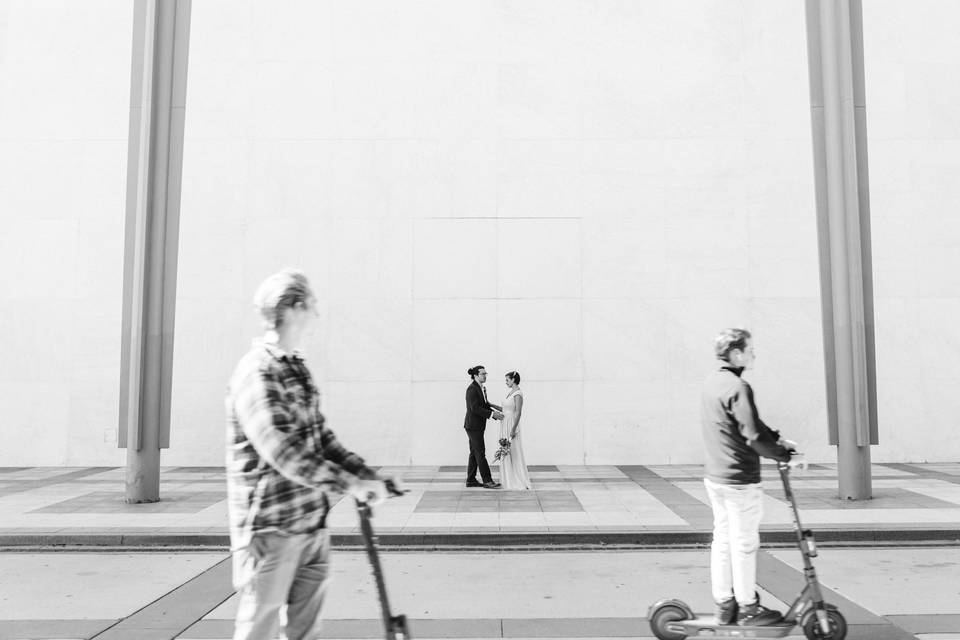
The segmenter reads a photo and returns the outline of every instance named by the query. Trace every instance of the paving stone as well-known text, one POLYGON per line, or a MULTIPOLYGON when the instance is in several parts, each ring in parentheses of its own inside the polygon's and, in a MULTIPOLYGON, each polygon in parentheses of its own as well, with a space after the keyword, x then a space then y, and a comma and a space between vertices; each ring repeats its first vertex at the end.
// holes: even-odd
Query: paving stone
POLYGON ((90 638, 118 622, 117 620, 98 620, 94 619, 80 620, 0 620, 0 639, 59 640, 78 638, 90 638))
POLYGON ((915 634, 948 633, 955 633, 960 634, 960 614, 914 615, 887 615, 883 617, 903 629, 915 634))
MULTIPOLYGON (((562 530, 573 535, 577 526, 609 536, 611 542, 624 532, 639 531, 653 534, 708 535, 712 527, 712 511, 702 499, 701 467, 694 465, 619 466, 585 467, 544 465, 530 468, 535 490, 519 491, 464 488, 459 466, 447 473, 440 467, 391 467, 391 472, 406 478, 413 495, 390 503, 377 513, 381 532, 399 536, 409 532, 412 541, 424 526, 448 531, 451 537, 487 532, 490 522, 460 516, 510 516, 496 521, 503 533, 516 526, 538 531, 551 540, 562 530), (540 516, 539 520, 510 520, 525 516, 540 516), (445 520, 417 521, 415 515, 445 520), (585 518, 566 520, 565 515, 585 518)), ((0 495, 6 496, 0 508, 0 544, 117 544, 189 544, 191 539, 206 544, 225 539, 227 531, 223 469, 213 467, 172 467, 161 470, 161 503, 134 505, 122 503, 122 468, 0 468, 0 495)), ((852 503, 835 499, 835 464, 819 464, 810 475, 793 478, 805 525, 817 531, 820 541, 853 540, 960 540, 960 476, 953 473, 960 465, 888 464, 874 465, 875 475, 891 478, 875 483, 875 499, 852 503)), ((346 503, 336 506, 330 525, 340 534, 355 532, 355 519, 346 503)), ((762 528, 764 542, 790 539, 790 521, 766 522, 762 528)), ((767 497, 774 501, 783 501, 778 474, 769 466, 764 468, 767 497)))

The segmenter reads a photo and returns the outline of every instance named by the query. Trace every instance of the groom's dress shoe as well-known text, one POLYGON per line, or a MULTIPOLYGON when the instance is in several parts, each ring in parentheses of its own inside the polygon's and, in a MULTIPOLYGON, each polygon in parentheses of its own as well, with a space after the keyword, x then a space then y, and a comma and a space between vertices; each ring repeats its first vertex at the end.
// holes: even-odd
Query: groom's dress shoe
POLYGON ((483 486, 482 484, 474 480, 475 481, 471 481, 467 480, 465 484, 466 487, 479 487, 483 486))
POLYGON ((492 482, 486 482, 482 484, 483 489, 484 488, 491 489, 496 489, 501 487, 501 483, 490 481, 492 482))

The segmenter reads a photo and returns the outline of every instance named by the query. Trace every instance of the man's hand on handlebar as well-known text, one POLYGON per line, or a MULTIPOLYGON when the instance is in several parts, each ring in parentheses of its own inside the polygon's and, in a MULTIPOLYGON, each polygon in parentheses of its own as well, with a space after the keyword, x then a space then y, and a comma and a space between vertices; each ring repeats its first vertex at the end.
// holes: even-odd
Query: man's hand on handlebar
POLYGON ((791 440, 784 438, 779 438, 778 444, 783 447, 794 453, 798 451, 798 444, 791 440))
POLYGON ((808 466, 808 462, 804 454, 798 452, 794 449, 790 460, 786 464, 789 468, 803 472, 807 470, 808 466))
POLYGON ((383 502, 388 496, 389 491, 384 481, 377 479, 369 479, 367 480, 360 480, 349 489, 349 493, 359 502, 375 506, 383 502))

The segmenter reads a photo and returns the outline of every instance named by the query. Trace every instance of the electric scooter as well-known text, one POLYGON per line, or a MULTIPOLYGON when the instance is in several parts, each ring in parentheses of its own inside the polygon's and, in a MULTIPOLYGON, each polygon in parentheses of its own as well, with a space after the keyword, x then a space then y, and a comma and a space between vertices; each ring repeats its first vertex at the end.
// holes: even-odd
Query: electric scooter
POLYGON ((802 528, 795 498, 790 485, 789 474, 792 467, 806 465, 799 457, 788 462, 779 462, 778 467, 787 500, 790 504, 797 537, 797 544, 802 556, 806 584, 780 622, 772 625, 761 626, 719 625, 713 615, 705 614, 696 615, 687 604, 677 599, 663 599, 651 606, 648 613, 648 621, 655 636, 661 640, 682 640, 689 637, 776 638, 787 636, 798 623, 806 638, 810 640, 845 640, 847 629, 845 618, 835 606, 824 602, 821 589, 811 559, 818 555, 812 530, 802 528))
MULTIPOLYGON (((379 558, 377 540, 372 527, 372 509, 367 500, 356 499, 356 506, 366 550, 377 588, 385 634, 385 640, 411 640, 406 616, 402 614, 393 615, 390 608, 382 567, 379 558)), ((407 491, 399 489, 392 481, 388 480, 384 482, 391 497, 403 496, 407 491)))

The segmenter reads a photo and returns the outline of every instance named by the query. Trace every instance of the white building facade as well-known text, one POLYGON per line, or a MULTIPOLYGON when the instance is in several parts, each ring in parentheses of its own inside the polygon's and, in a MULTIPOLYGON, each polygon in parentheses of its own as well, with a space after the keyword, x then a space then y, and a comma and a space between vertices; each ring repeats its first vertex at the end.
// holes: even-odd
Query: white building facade
MULTIPOLYGON (((713 363, 711 338, 724 326, 746 326, 755 333, 758 368, 749 374, 764 419, 801 443, 813 460, 835 461, 827 436, 804 12, 801 2, 553 0, 203 2, 193 2, 181 220, 171 447, 161 457, 164 465, 220 465, 223 457, 223 394, 230 370, 259 329, 250 298, 261 278, 286 265, 305 269, 321 298, 322 317, 306 353, 323 392, 325 413, 342 440, 376 464, 465 464, 468 448, 462 429, 467 367, 486 364, 491 399, 502 397, 502 373, 517 369, 523 377, 525 444, 531 464, 656 464, 700 462, 699 387, 713 363)), ((5 352, 0 383, 0 466, 124 464, 116 442, 119 387, 122 262, 132 11, 129 2, 0 2, 0 294, 5 352)), ((951 437, 960 409, 960 94, 959 7, 948 0, 912 3, 872 0, 864 8, 880 438, 873 461, 959 460, 960 440, 951 437)))

